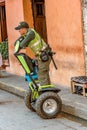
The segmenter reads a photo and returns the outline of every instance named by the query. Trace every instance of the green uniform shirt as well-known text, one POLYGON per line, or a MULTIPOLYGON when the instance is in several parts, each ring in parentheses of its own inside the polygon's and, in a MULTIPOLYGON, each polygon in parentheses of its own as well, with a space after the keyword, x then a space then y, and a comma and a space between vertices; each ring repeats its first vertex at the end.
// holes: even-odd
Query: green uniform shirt
POLYGON ((29 46, 35 54, 37 54, 42 50, 44 50, 47 46, 47 45, 37 32, 33 29, 29 29, 26 35, 24 35, 24 39, 20 42, 20 47, 23 48, 29 46))

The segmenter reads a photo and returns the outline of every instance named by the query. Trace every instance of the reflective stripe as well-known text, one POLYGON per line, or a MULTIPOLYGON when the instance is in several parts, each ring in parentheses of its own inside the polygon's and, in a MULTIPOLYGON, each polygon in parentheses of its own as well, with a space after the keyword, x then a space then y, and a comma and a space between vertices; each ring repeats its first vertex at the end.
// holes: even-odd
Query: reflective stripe
POLYGON ((18 40, 15 45, 14 52, 15 53, 19 50, 19 46, 20 42, 18 40))
POLYGON ((33 30, 35 34, 35 38, 34 39, 30 41, 28 46, 32 49, 32 50, 36 55, 39 51, 39 54, 41 50, 44 50, 47 46, 45 42, 44 41, 37 32, 33 29, 30 30, 33 30))
POLYGON ((40 50, 42 51, 46 49, 47 47, 47 45, 43 46, 44 47, 40 50))
POLYGON ((39 40, 36 42, 32 45, 31 44, 31 48, 32 48, 38 45, 39 43, 40 45, 41 40, 39 40))
POLYGON ((27 73, 30 74, 30 70, 24 58, 20 55, 17 56, 20 62, 27 73))

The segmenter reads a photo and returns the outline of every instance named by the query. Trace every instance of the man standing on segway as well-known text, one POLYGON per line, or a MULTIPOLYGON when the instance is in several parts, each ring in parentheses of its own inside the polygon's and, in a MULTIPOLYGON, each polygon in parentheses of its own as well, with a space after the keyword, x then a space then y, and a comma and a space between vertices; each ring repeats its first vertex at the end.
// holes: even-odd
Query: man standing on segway
POLYGON ((27 22, 23 21, 22 23, 21 21, 17 27, 15 27, 15 30, 18 30, 21 36, 17 39, 15 43, 18 41, 20 42, 19 48, 17 52, 14 53, 18 53, 18 51, 21 51, 19 50, 25 48, 29 46, 34 53, 37 58, 38 62, 38 79, 40 83, 41 86, 45 85, 49 85, 51 84, 49 74, 49 67, 51 60, 50 56, 45 53, 45 52, 49 51, 48 44, 46 44, 39 34, 33 29, 31 28, 29 28, 29 26, 27 22))

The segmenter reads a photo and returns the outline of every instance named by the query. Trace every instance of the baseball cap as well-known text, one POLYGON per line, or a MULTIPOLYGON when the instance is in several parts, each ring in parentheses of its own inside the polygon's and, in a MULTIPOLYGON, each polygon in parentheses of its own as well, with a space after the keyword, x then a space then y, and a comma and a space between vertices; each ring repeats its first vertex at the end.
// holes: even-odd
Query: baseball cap
POLYGON ((17 27, 15 27, 15 30, 20 30, 22 28, 29 28, 29 26, 27 22, 23 21, 22 23, 21 21, 17 27))

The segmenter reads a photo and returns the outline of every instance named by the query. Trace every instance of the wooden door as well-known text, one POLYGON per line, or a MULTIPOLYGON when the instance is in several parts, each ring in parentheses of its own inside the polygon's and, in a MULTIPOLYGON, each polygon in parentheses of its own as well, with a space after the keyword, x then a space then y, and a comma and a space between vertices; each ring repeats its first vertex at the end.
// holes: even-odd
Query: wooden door
POLYGON ((1 26, 0 27, 1 31, 0 29, 1 34, 1 38, 3 42, 7 37, 7 32, 6 21, 6 17, 5 6, 0 6, 0 24, 1 26))
POLYGON ((47 35, 46 24, 45 11, 45 4, 44 0, 32 0, 33 14, 34 22, 34 26, 35 30, 39 33, 44 40, 45 41, 47 42, 47 35))

